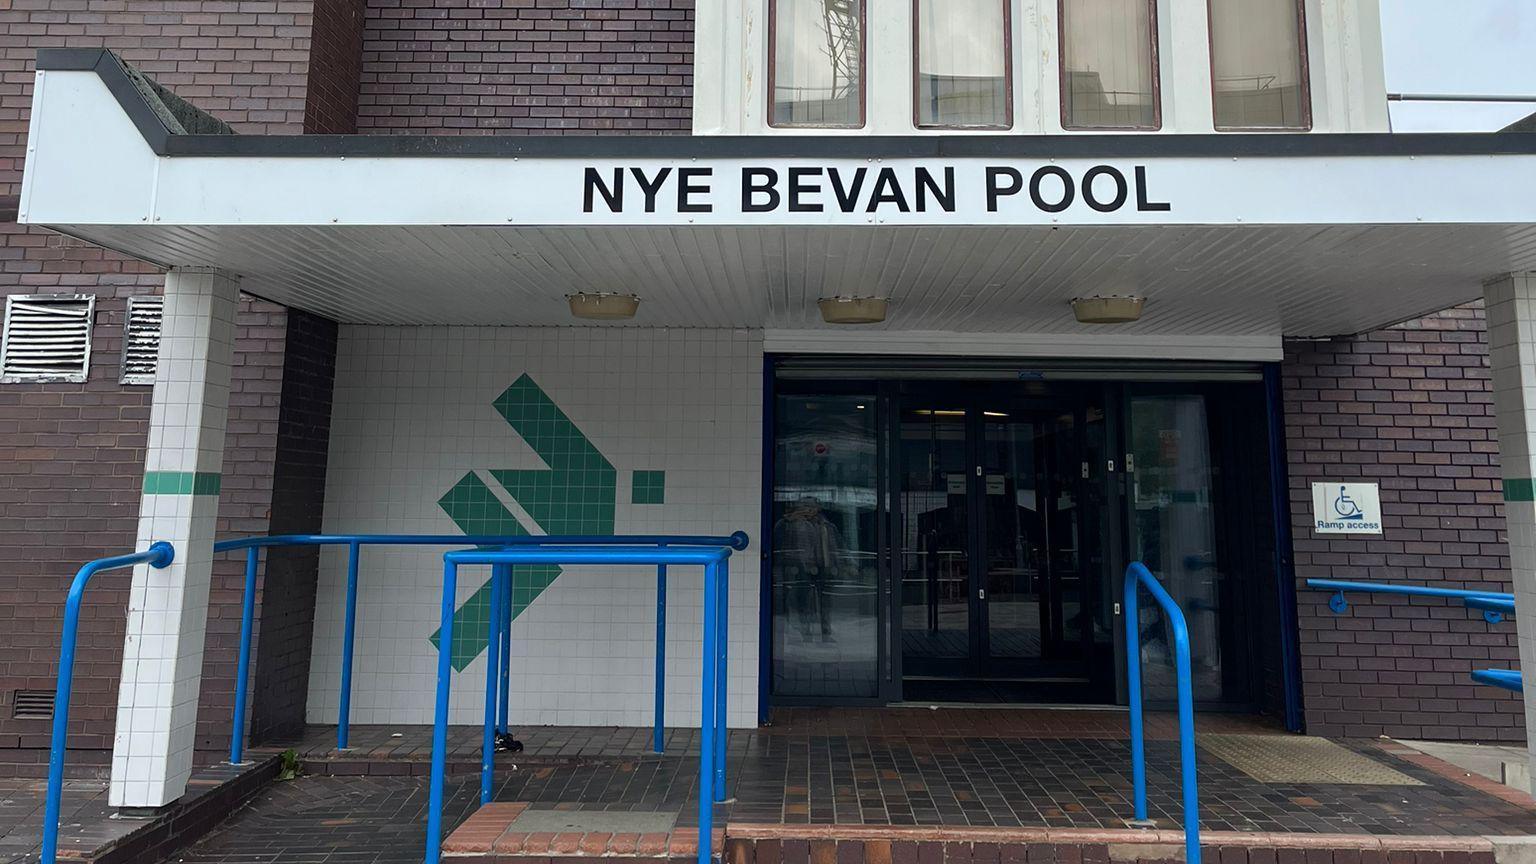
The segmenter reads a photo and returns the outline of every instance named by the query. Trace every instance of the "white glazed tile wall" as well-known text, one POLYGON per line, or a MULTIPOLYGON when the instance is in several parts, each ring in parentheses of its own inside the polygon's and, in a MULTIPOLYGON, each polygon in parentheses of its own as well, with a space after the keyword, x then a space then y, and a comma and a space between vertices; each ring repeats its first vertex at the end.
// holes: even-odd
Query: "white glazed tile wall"
MULTIPOLYGON (((115 807, 158 807, 180 798, 191 773, 218 500, 217 494, 144 494, 141 500, 137 547, 142 550, 155 540, 173 543, 176 560, 162 570, 140 565, 134 569, 130 588, 108 802, 115 807)), ((218 473, 222 464, 239 282, 224 273, 181 269, 166 276, 164 313, 146 456, 146 471, 218 473)))
MULTIPOLYGON (((617 469, 615 533, 727 534, 738 529, 753 535, 752 547, 731 558, 729 723, 749 727, 756 719, 762 396, 762 333, 743 330, 572 327, 548 328, 343 326, 340 333, 324 521, 326 533, 462 533, 437 502, 466 472, 475 471, 505 505, 515 502, 487 473, 492 469, 541 469, 547 467, 491 404, 526 373, 617 469), (665 471, 664 504, 631 504, 632 475, 634 471, 665 471)), ((517 724, 646 726, 653 721, 655 569, 569 566, 513 623, 510 717, 517 724)), ((351 718, 357 724, 430 724, 437 653, 428 637, 437 631, 443 548, 365 548, 361 559, 351 718)), ((697 725, 699 714, 701 587, 696 568, 673 568, 668 581, 667 724, 697 725)), ((308 703, 309 723, 336 722, 346 566, 345 550, 329 549, 322 558, 308 703)), ((484 653, 453 679, 451 723, 478 724, 483 712, 484 653)), ((460 604, 485 582, 488 572, 461 572, 460 604)), ((518 506, 511 507, 527 530, 545 534, 518 506)))
MULTIPOLYGON (((1536 475, 1536 273, 1516 273, 1492 279, 1483 286, 1487 314, 1491 379, 1493 383, 1502 476, 1509 496, 1511 482, 1528 484, 1536 475)), ((1515 617, 1522 669, 1536 669, 1536 630, 1530 623, 1536 620, 1536 504, 1517 495, 1515 500, 1505 499, 1505 514, 1517 613, 1515 617)), ((1524 690, 1526 728, 1536 728, 1536 686, 1524 690)), ((1536 769, 1536 738, 1529 739, 1529 761, 1536 769)))

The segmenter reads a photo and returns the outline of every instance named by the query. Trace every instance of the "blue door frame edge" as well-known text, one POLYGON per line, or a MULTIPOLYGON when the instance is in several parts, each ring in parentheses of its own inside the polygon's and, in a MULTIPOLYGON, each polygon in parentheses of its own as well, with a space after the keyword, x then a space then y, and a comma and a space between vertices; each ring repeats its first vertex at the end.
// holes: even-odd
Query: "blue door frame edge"
POLYGON ((1288 475, 1286 464, 1283 406, 1279 363, 1266 363, 1263 368, 1268 426, 1272 517, 1274 528, 1274 563, 1279 621, 1285 727, 1289 732, 1300 733, 1305 731, 1301 675, 1299 663, 1299 631, 1290 516, 1288 475))

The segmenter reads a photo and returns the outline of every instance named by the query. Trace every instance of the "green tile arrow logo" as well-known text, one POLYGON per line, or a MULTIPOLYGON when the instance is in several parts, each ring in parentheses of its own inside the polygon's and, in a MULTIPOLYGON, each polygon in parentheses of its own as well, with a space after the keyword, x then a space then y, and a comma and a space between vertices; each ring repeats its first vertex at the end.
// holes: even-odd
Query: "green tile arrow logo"
MULTIPOLYGON (((492 405, 549 468, 536 470, 491 469, 487 472, 546 534, 610 535, 614 533, 617 479, 616 469, 530 377, 524 373, 492 405)), ((464 533, 474 535, 523 535, 529 533, 476 471, 467 472, 437 503, 464 533)), ((490 613, 491 590, 489 580, 456 610, 453 629, 452 666, 461 672, 487 647, 486 631, 490 613)), ((561 569, 554 565, 520 565, 513 567, 513 615, 514 619, 560 575, 561 569)), ((434 646, 438 644, 440 629, 430 637, 434 646)))

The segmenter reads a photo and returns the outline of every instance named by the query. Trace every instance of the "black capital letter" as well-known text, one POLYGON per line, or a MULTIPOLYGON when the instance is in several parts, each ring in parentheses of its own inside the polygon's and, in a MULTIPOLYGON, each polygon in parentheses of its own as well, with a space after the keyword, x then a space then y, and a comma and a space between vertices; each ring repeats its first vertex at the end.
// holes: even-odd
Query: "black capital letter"
POLYGON ((987 187, 987 212, 996 212, 999 197, 1015 195, 1023 189, 1023 179, 1020 172, 1012 168, 988 167, 986 171, 987 187), (1006 186, 1000 185, 999 180, 1006 177, 1009 181, 1006 186))
POLYGON ((769 212, 779 207, 781 195, 776 188, 778 174, 776 170, 769 168, 743 168, 741 176, 742 183, 741 194, 741 208, 743 212, 769 212), (765 204, 755 204, 755 197, 758 192, 766 193, 769 201, 765 204), (754 182, 760 178, 762 182, 754 182))
POLYGON ((1148 199, 1147 194, 1146 169, 1141 166, 1136 166, 1134 172, 1138 211, 1144 211, 1151 212, 1172 210, 1169 202, 1153 202, 1148 199))
POLYGON ((594 205, 594 190, 604 198, 611 212, 618 212, 622 211, 623 185, 623 168, 613 168, 613 184, 611 188, 605 183, 597 169, 586 167, 584 174, 583 208, 585 213, 592 213, 594 205))
POLYGON ((677 209, 679 213, 691 212, 712 212, 712 205, 706 202, 692 202, 691 196, 699 194, 707 194, 711 191, 709 184, 695 184, 691 181, 697 178, 708 178, 712 176, 712 168, 679 168, 678 173, 677 209))
POLYGON ((928 169, 921 167, 915 169, 918 182, 917 199, 917 212, 926 212, 928 194, 931 193, 945 212, 954 212, 955 207, 954 186, 954 167, 947 167, 943 169, 944 180, 942 186, 937 183, 928 169))
POLYGON ((657 194, 662 184, 672 171, 672 167, 664 167, 653 180, 648 181, 643 171, 638 168, 630 168, 641 188, 645 198, 644 212, 654 214, 657 194))
POLYGON ((820 182, 806 184, 805 179, 809 177, 821 177, 822 168, 790 167, 788 171, 788 190, 789 202, 788 211, 793 212, 820 212, 824 209, 822 204, 814 202, 802 203, 801 194, 819 194, 821 190, 820 182))
POLYGON ((1075 197, 1074 183, 1069 173, 1059 166, 1044 166, 1032 174, 1029 186, 1029 194, 1035 206, 1041 210, 1052 213, 1062 212, 1071 205, 1075 197), (1063 194, 1060 202, 1048 203, 1043 200, 1040 194, 1041 181, 1047 176, 1057 176, 1063 184, 1063 194))
POLYGON ((1100 165, 1088 170, 1084 175, 1082 192, 1085 200, 1091 208, 1099 212, 1112 212, 1124 205, 1128 195, 1128 188, 1125 176, 1112 166, 1100 165), (1100 176, 1108 176, 1113 179, 1116 191, 1113 200, 1107 203, 1098 201, 1094 193, 1094 181, 1100 176))

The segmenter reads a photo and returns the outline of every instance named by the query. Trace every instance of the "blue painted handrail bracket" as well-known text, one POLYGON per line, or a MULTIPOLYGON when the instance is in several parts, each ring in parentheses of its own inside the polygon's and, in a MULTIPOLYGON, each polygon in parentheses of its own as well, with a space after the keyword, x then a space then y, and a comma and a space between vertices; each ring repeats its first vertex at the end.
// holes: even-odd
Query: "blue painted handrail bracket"
POLYGON ((1144 586, 1163 610, 1172 634, 1177 684, 1178 719, 1186 852, 1186 864, 1200 864, 1201 858, 1194 732, 1192 682, 1188 627, 1181 609, 1160 583, 1141 562, 1132 562, 1127 568, 1124 579, 1123 598, 1127 653, 1127 681, 1129 702, 1135 820, 1144 824, 1147 820, 1145 754, 1139 608, 1140 589, 1144 586))
POLYGON ((98 559, 87 563, 78 570, 68 591, 63 622, 50 750, 41 854, 42 864, 56 864, 58 832, 74 661, 78 636, 80 608, 88 582, 98 572, 142 564, 161 570, 173 562, 175 553, 171 543, 153 542, 145 551, 98 559))
MULTIPOLYGON (((728 595, 728 559, 733 549, 745 548, 747 536, 740 532, 715 544, 695 543, 699 538, 650 537, 626 544, 579 545, 582 538, 544 537, 541 544, 528 543, 445 553, 442 586, 425 864, 437 864, 441 861, 449 707, 453 669, 451 651, 460 567, 489 565, 492 569, 493 609, 509 589, 511 567, 517 564, 695 566, 704 568, 702 630, 698 864, 711 864, 714 804, 727 798, 726 784, 728 595)), ((494 799, 494 741, 497 719, 497 656, 504 639, 505 617, 496 613, 487 625, 490 650, 482 735, 481 804, 494 799)), ((660 747, 661 729, 657 727, 656 747, 660 747)), ((664 639, 664 628, 658 627, 658 639, 664 639)))

